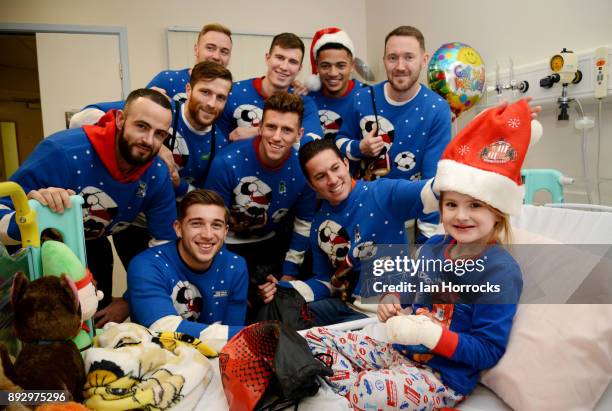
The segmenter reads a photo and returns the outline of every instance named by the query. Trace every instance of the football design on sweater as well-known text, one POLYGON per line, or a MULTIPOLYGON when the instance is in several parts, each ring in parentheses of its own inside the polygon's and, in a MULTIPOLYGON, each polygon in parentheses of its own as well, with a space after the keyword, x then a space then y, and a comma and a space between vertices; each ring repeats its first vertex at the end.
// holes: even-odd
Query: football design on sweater
POLYGON ((83 218, 84 230, 86 239, 92 239, 100 237, 104 232, 106 228, 118 214, 118 207, 115 201, 106 193, 97 187, 87 186, 78 194, 84 198, 83 211, 83 218))
POLYGON ((233 226, 233 231, 241 231, 247 229, 255 229, 265 226, 267 222, 267 213, 272 197, 272 190, 268 185, 256 177, 252 176, 248 176, 240 179, 239 183, 233 190, 234 199, 232 208, 233 226))
POLYGON ((199 317, 202 310, 202 297, 200 291, 192 284, 186 281, 178 281, 175 285, 172 292, 172 298, 173 304, 177 312, 183 319, 191 321, 196 321, 199 317))
POLYGON ((395 156, 394 162, 397 168, 402 171, 409 171, 413 169, 416 164, 415 160, 415 156, 412 152, 408 151, 403 152, 399 153, 395 156))
POLYGON ((351 246, 351 242, 347 230, 334 221, 330 220, 324 220, 318 228, 318 244, 321 250, 325 252, 334 268, 338 268, 342 266, 352 265, 350 263, 349 254, 351 246))
POLYGON ((262 120, 263 112, 261 108, 250 104, 244 104, 237 107, 234 111, 233 115, 237 122, 237 127, 259 127, 261 120, 262 120))
POLYGON ((356 258, 362 260, 366 260, 370 259, 377 254, 377 248, 376 244, 372 241, 366 241, 356 245, 353 249, 352 255, 356 258))
MULTIPOLYGON (((382 116, 378 115, 378 128, 377 135, 382 137, 388 152, 393 142, 395 135, 395 130, 393 124, 389 120, 382 116)), ((365 138, 372 130, 377 124, 376 117, 373 115, 369 115, 364 117, 360 120, 360 127, 362 131, 362 138, 365 138)))
POLYGON ((180 170, 188 163, 189 155, 189 149, 184 137, 177 132, 175 143, 172 154, 173 154, 173 158, 178 170, 180 170))
POLYGON ((339 130, 342 124, 342 120, 341 116, 337 113, 333 111, 329 110, 319 110, 318 112, 321 125, 323 129, 324 133, 324 139, 329 139, 327 138, 334 139, 339 130))

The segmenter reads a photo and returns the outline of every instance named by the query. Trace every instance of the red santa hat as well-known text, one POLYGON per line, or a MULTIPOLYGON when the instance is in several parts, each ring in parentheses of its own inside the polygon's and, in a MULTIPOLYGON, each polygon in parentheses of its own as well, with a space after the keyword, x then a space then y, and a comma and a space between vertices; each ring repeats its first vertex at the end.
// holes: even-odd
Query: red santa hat
POLYGON ((305 84, 310 91, 318 91, 321 87, 321 82, 317 73, 316 60, 317 53, 325 44, 335 43, 339 44, 347 48, 353 56, 355 55, 354 46, 352 41, 346 32, 336 27, 330 27, 317 31, 315 34, 312 41, 310 51, 310 58, 312 70, 312 75, 306 79, 305 84))
MULTIPOLYGON (((437 194, 443 191, 454 191, 471 196, 507 214, 516 215, 520 214, 524 195, 524 188, 521 178, 521 168, 529 147, 537 142, 542 134, 542 125, 537 121, 531 119, 531 111, 525 99, 520 101, 506 106, 488 109, 476 117, 448 144, 437 166, 437 171, 433 184, 433 192, 437 194)), ((432 196, 425 196, 425 212, 438 210, 438 201, 432 196)))

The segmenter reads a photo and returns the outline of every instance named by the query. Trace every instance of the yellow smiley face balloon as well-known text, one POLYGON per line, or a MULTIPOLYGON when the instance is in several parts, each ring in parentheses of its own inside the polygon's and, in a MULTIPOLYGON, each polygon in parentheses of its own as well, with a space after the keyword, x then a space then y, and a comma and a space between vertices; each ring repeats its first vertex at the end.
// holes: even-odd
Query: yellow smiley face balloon
POLYGON ((457 117, 463 112, 474 106, 481 98, 485 83, 485 67, 481 56, 475 49, 466 44, 458 42, 443 44, 433 55, 428 66, 428 84, 430 88, 446 99, 452 111, 457 117))

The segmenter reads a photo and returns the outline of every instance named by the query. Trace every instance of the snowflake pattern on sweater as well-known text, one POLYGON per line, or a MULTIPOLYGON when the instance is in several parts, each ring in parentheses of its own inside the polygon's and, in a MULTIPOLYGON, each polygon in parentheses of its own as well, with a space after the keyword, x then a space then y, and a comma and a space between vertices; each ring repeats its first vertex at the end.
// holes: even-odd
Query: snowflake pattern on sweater
POLYGON ((309 93, 309 95, 317 105, 320 123, 324 133, 324 138, 329 138, 333 139, 341 128, 346 116, 353 108, 353 100, 355 95, 366 85, 354 78, 349 85, 349 88, 344 96, 336 98, 325 96, 322 90, 309 93))
MULTIPOLYGON (((223 133, 228 136, 236 127, 259 127, 263 116, 263 111, 265 99, 261 87, 262 78, 255 78, 241 81, 234 83, 223 112, 218 122, 218 126, 223 133)), ((321 138, 323 134, 320 124, 316 105, 310 97, 306 96, 302 96, 304 107, 304 114, 302 122, 302 126, 304 129, 304 134, 299 143, 303 145, 312 140, 321 138)), ((291 94, 292 90, 290 87, 289 91, 291 94)))
MULTIPOLYGON (((124 228, 132 222, 141 211, 146 215, 150 232, 156 240, 171 240, 176 237, 171 224, 176 217, 173 192, 167 168, 159 158, 155 157, 151 165, 137 181, 122 183, 114 180, 101 161, 82 128, 60 131, 43 140, 10 179, 21 185, 25 192, 50 187, 60 187, 73 190, 84 198, 83 212, 85 235, 88 240, 110 234, 124 228)), ((0 240, 8 244, 15 244, 21 239, 12 208, 12 204, 8 198, 2 198, 0 202, 0 240)))
MULTIPOLYGON (((386 81, 372 87, 376 104, 378 121, 378 135, 382 136, 387 152, 387 156, 390 163, 390 172, 384 177, 415 180, 432 178, 435 174, 438 161, 451 137, 451 114, 447 103, 431 90, 422 85, 418 93, 409 101, 401 104, 390 101, 384 91, 386 81)), ((377 123, 374 113, 370 87, 356 91, 352 110, 346 115, 336 138, 337 145, 350 160, 356 161, 364 158, 359 148, 360 140, 370 132, 377 123)))
POLYGON ((289 156, 283 164, 273 170, 264 166, 259 157, 258 150, 261 137, 231 143, 215 156, 205 187, 216 191, 221 195, 232 214, 233 230, 228 237, 228 242, 240 242, 241 238, 258 241, 265 239, 279 228, 282 220, 292 208, 295 212, 294 229, 283 268, 284 274, 293 275, 297 273, 308 245, 308 238, 316 204, 315 193, 308 185, 301 171, 296 151, 293 147, 289 156))
POLYGON ((177 101, 182 101, 187 99, 186 86, 190 80, 190 68, 185 68, 180 70, 170 70, 162 71, 155 76, 147 85, 146 88, 157 87, 163 89, 170 98, 177 101))

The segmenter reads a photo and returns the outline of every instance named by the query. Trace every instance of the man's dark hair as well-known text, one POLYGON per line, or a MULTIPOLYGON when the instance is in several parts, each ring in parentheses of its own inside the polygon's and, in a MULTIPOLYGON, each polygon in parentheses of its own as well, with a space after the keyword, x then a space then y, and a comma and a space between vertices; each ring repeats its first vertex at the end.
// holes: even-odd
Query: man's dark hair
POLYGON ((419 43, 421 49, 425 52, 425 41, 422 32, 418 29, 414 27, 410 26, 400 26, 390 32, 385 38, 385 48, 388 41, 390 37, 395 36, 401 36, 414 37, 419 43))
POLYGON ((315 58, 318 60, 320 52, 326 50, 345 50, 350 58, 352 59, 353 55, 349 49, 343 45, 339 43, 327 43, 320 47, 317 51, 315 58))
POLYGON ((220 78, 229 81, 231 84, 233 80, 231 72, 226 68, 220 64, 215 62, 209 61, 205 61, 197 64, 192 68, 189 84, 190 84, 192 88, 201 80, 210 81, 220 78))
POLYGON ((305 47, 303 41, 296 35, 292 33, 281 33, 274 37, 270 46, 269 53, 271 53, 275 46, 285 49, 300 49, 302 53, 302 58, 300 59, 300 63, 302 62, 304 57, 305 47))
POLYGON ((186 194, 179 203, 177 209, 177 218, 180 222, 185 218, 188 209, 193 205, 199 204, 206 205, 215 205, 224 209, 225 213, 224 219, 226 224, 229 224, 230 213, 226 206, 222 197, 214 191, 206 189, 196 189, 186 194))
POLYGON ((304 105, 301 97, 295 94, 286 92, 279 92, 272 95, 272 96, 265 100, 264 106, 263 117, 265 120, 265 113, 270 110, 282 113, 296 113, 299 120, 298 127, 301 127, 304 111, 304 105))
POLYGON ((125 102, 124 111, 127 111, 129 106, 131 102, 141 97, 148 99, 156 103, 164 108, 168 110, 172 110, 172 107, 168 97, 158 91, 146 88, 141 88, 132 91, 128 96, 125 102))
POLYGON ((299 158, 299 163, 304 176, 306 177, 307 181, 311 181, 311 177, 306 168, 306 164, 314 157, 318 154, 326 150, 332 150, 342 162, 345 158, 332 139, 320 139, 309 142, 301 147, 298 154, 299 158))

